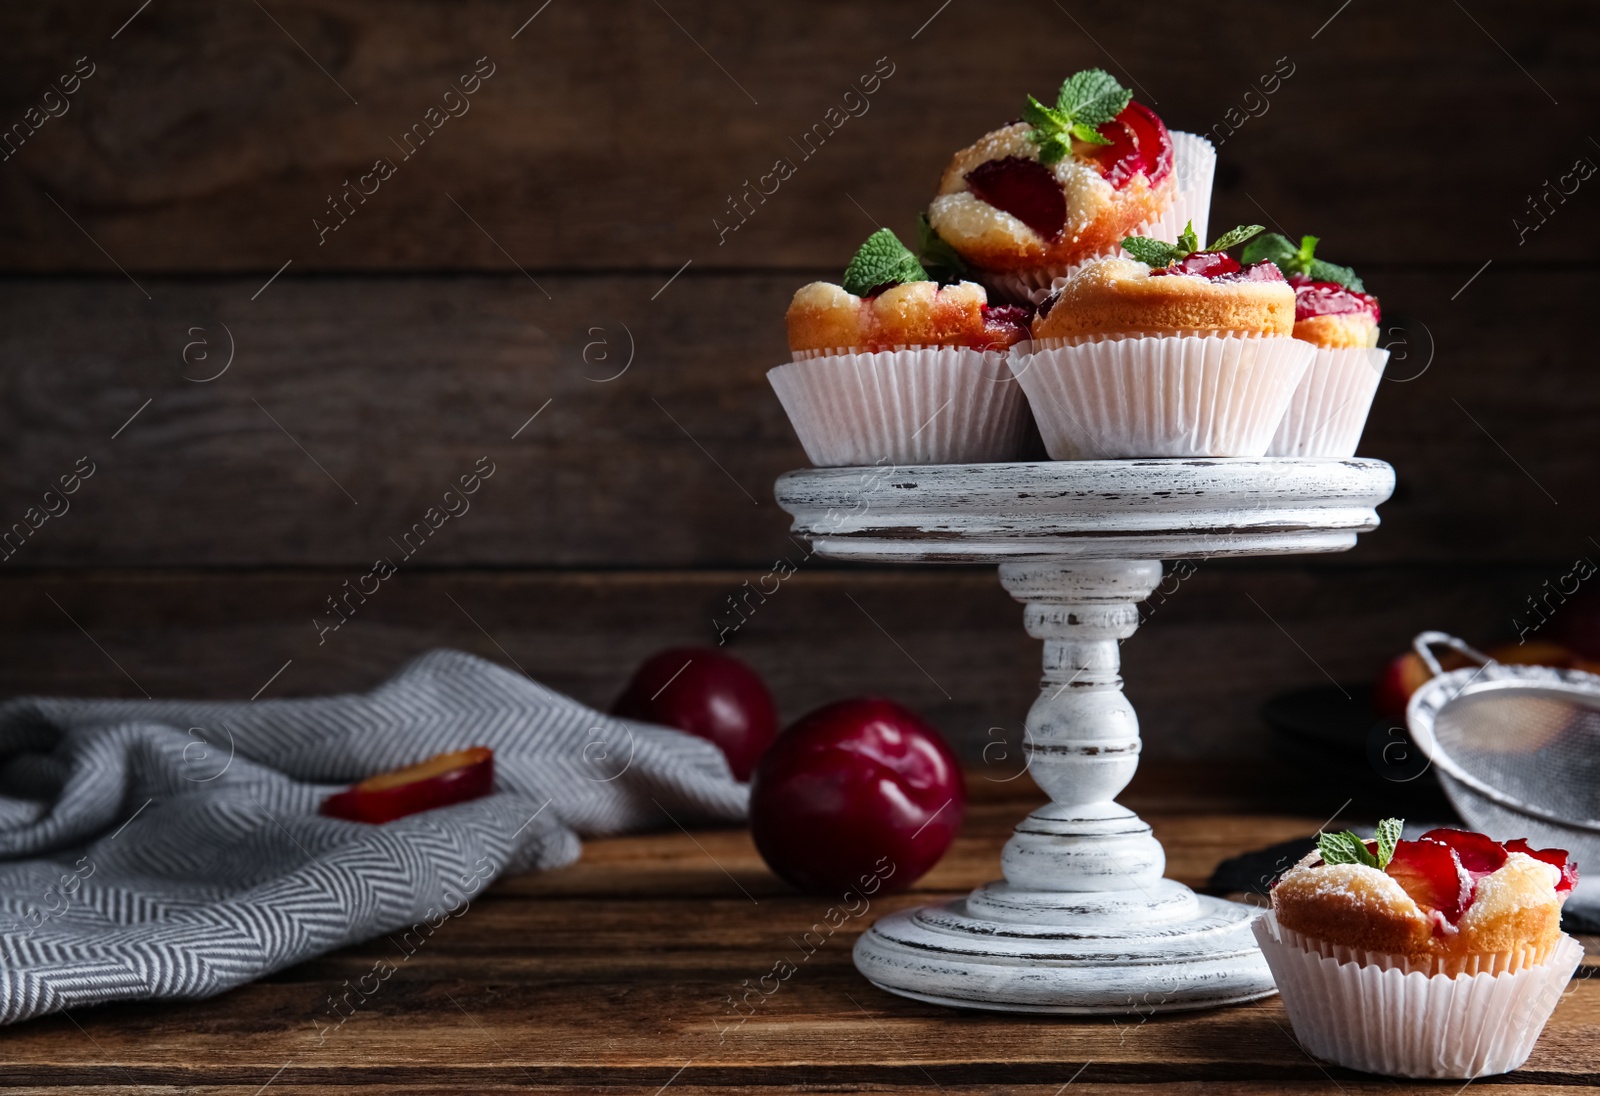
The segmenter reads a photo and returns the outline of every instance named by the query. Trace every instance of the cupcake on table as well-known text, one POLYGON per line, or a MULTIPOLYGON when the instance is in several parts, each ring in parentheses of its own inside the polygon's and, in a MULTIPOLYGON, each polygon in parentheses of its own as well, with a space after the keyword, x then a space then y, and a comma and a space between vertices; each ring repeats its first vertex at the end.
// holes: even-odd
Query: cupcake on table
POLYGON ((1031 308, 990 304, 984 287, 967 280, 941 286, 890 230, 883 229, 871 235, 845 270, 842 285, 819 281, 798 289, 786 314, 792 362, 769 370, 768 377, 813 464, 817 466, 964 463, 1016 460, 1022 455, 1032 424, 1026 400, 1005 360, 1010 348, 1027 337, 1031 308))
POLYGON ((1378 299, 1365 292, 1365 286, 1352 269, 1315 258, 1318 236, 1303 236, 1298 247, 1281 234, 1267 234, 1249 242, 1242 256, 1247 263, 1270 261, 1286 275, 1296 294, 1294 337, 1311 343, 1318 349, 1266 453, 1271 456, 1345 458, 1354 454, 1390 353, 1377 347, 1380 313, 1378 299))
POLYGON ((1159 117, 1102 69, 1077 72, 1063 84, 1052 107, 1029 96, 1021 120, 993 131, 955 155, 927 212, 933 231, 953 248, 983 282, 1012 300, 1037 302, 1074 266, 1095 257, 1118 254, 1122 238, 1135 234, 1173 243, 1186 223, 1196 223, 1205 234, 1216 155, 1210 143, 1192 134, 1170 133, 1159 117))
POLYGON ((1031 325, 1032 343, 1017 348, 1010 361, 1034 411, 1048 454, 1058 460, 1263 456, 1316 349, 1293 336, 1296 294, 1272 261, 1243 264, 1227 252, 1261 232, 1261 225, 1235 228, 1204 248, 1191 223, 1173 244, 1137 236, 1121 241, 1131 258, 1104 258, 1077 267, 1041 305, 1031 325))
POLYGON ((1453 829, 1432 829, 1416 841, 1402 840, 1400 819, 1381 822, 1372 841, 1349 832, 1319 835, 1318 848, 1280 877, 1272 889, 1272 909, 1254 927, 1300 1043, 1312 1054, 1355 1069, 1411 1077, 1468 1078, 1512 1071, 1525 1061, 1583 954, 1582 945, 1560 932, 1560 908, 1577 880, 1576 867, 1564 850, 1535 850, 1522 839, 1501 844, 1482 834, 1453 829))

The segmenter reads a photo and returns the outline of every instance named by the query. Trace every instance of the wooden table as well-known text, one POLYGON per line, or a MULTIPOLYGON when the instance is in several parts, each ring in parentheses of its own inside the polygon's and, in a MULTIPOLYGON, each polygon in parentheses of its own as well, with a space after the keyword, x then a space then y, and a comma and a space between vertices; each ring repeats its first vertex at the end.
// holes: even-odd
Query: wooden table
MULTIPOLYGON (((787 1090, 1085 1093, 1383 1093, 1412 1089, 1455 1093, 1461 1085, 1409 1084, 1319 1065, 1298 1049, 1278 999, 1215 1011, 1131 1020, 1079 1020, 951 1011, 878 992, 854 971, 849 952, 855 938, 880 912, 961 892, 997 874, 999 848, 1019 814, 1040 798, 1025 778, 1005 783, 975 769, 967 824, 950 854, 912 893, 878 898, 857 917, 829 898, 794 894, 767 872, 744 830, 679 831, 588 842, 582 862, 561 871, 505 879, 409 955, 387 939, 338 952, 206 1002, 121 1005, 43 1019, 5 1031, 0 1081, 8 1091, 270 1093, 329 1091, 358 1094, 510 1091, 670 1093, 787 1090), (765 976, 774 993, 750 992, 744 1021, 731 1005, 765 976), (340 1026, 329 1000, 348 993, 354 1013, 340 1026), (365 975, 371 995, 351 991, 365 975)), ((1219 859, 1313 831, 1347 793, 1331 787, 1299 787, 1271 769, 1148 765, 1122 799, 1152 822, 1169 855, 1169 875, 1202 887, 1219 859)), ((1513 1092, 1574 1092, 1600 1083, 1600 988, 1590 978, 1591 958, 1557 1010, 1527 1067, 1512 1076, 1475 1082, 1513 1092)), ((1358 801, 1340 819, 1360 818, 1358 801)))

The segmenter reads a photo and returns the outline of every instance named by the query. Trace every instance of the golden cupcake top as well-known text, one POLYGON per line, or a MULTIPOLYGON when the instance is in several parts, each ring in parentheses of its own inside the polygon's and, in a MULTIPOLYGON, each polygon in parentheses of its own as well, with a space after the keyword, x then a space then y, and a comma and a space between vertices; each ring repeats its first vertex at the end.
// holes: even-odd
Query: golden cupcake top
POLYGON ((966 280, 942 286, 930 277, 922 262, 889 229, 880 229, 867 240, 845 271, 842 285, 818 281, 802 287, 794 296, 786 315, 790 348, 794 353, 873 352, 911 347, 950 346, 1002 350, 1027 337, 1030 309, 1009 305, 990 305, 984 287, 966 280))
POLYGON ((1289 336, 1294 328, 1295 293, 1271 261, 1243 265, 1226 252, 1260 232, 1262 226, 1242 226, 1222 235, 1208 247, 1202 247, 1190 223, 1176 244, 1130 236, 1120 243, 1135 258, 1107 258, 1088 263, 1071 272, 1041 307, 1031 326, 1035 340, 1063 340, 1069 343, 1097 337, 1193 334, 1256 336, 1289 336))
POLYGON ((1052 107, 1029 95, 1022 120, 992 131, 953 156, 927 213, 933 228, 966 261, 985 270, 1003 272, 1066 264, 1114 249, 1120 239, 1171 207, 1177 188, 1172 140, 1163 122, 1104 70, 1089 68, 1065 80, 1052 107))
POLYGON ((1560 936, 1560 909, 1577 879, 1576 866, 1564 850, 1531 848, 1524 839, 1501 844, 1480 833, 1444 828, 1429 831, 1416 841, 1401 840, 1402 821, 1390 818, 1379 825, 1375 839, 1365 840, 1350 832, 1319 835, 1319 848, 1286 872, 1272 888, 1272 904, 1280 926, 1314 939, 1353 949, 1422 961, 1432 958, 1511 953, 1522 949, 1549 950, 1560 936))
POLYGON ((1294 337, 1327 348, 1371 348, 1378 344, 1380 310, 1377 298, 1365 292, 1364 284, 1352 269, 1314 257, 1319 237, 1303 236, 1298 247, 1281 234, 1267 234, 1249 242, 1242 255, 1246 263, 1269 261, 1285 274, 1297 297, 1294 337))

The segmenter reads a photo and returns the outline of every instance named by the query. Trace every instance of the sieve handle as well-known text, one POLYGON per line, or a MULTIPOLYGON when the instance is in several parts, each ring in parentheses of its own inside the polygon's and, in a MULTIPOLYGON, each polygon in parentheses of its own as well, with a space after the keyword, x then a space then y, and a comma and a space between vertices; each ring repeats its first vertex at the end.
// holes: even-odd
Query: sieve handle
POLYGON ((1433 676, 1440 676, 1444 671, 1430 648, 1435 645, 1447 646, 1470 658, 1480 665, 1486 665, 1493 661, 1490 657, 1474 648, 1459 638, 1440 631, 1424 631, 1414 637, 1413 648, 1427 666, 1433 676))

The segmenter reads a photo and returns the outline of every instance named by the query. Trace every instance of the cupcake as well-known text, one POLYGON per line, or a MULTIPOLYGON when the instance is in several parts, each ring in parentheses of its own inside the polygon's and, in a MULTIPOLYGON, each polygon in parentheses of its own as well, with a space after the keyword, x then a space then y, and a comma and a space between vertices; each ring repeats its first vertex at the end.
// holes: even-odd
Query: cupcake
POLYGON ((1013 352, 1010 363, 1030 402, 1049 455, 1057 460, 1247 456, 1263 456, 1315 349, 1293 336, 1295 293, 1271 261, 1244 265, 1226 252, 1261 231, 1260 225, 1237 228, 1203 249, 1191 224, 1174 244, 1131 236, 1122 242, 1133 258, 1104 258, 1078 267, 1042 305, 1031 326, 1032 343, 1013 352))
POLYGON ((1582 946, 1560 931, 1561 907, 1576 881, 1576 868, 1564 850, 1533 850, 1524 839, 1501 844, 1482 834, 1452 829, 1433 829, 1416 840, 1400 840, 1402 822, 1392 818, 1380 824, 1374 841, 1348 833, 1319 835, 1318 848, 1284 874, 1272 887, 1272 909, 1254 927, 1300 1043, 1310 1054, 1367 1072, 1416 1077, 1469 1078, 1507 1072, 1524 1063, 1582 955, 1582 946))
POLYGON ((1201 137, 1170 133, 1158 116, 1103 70, 1090 68, 1065 81, 1052 108, 1029 96, 1023 119, 991 132, 953 157, 927 213, 934 232, 972 267, 981 281, 1013 300, 1037 302, 1074 266, 1097 257, 1116 255, 1125 236, 1139 235, 1174 243, 1185 223, 1194 222, 1205 233, 1215 161, 1215 149, 1201 137))
POLYGON ((1353 457, 1389 354, 1377 347, 1380 313, 1377 299, 1369 294, 1353 270, 1314 257, 1318 237, 1304 236, 1298 248, 1282 235, 1268 234, 1251 241, 1242 253, 1246 262, 1271 261, 1286 275, 1296 294, 1294 337, 1316 345, 1318 349, 1268 449, 1270 456, 1342 458, 1353 457))
POLYGON ((1010 347, 1027 337, 1031 308, 989 304, 984 287, 968 281, 944 286, 930 279, 916 256, 885 228, 871 235, 847 268, 841 285, 818 281, 797 290, 786 315, 792 362, 769 370, 768 377, 814 466, 962 463, 1015 460, 1021 455, 1032 426, 1027 403, 1005 360, 1010 347))

